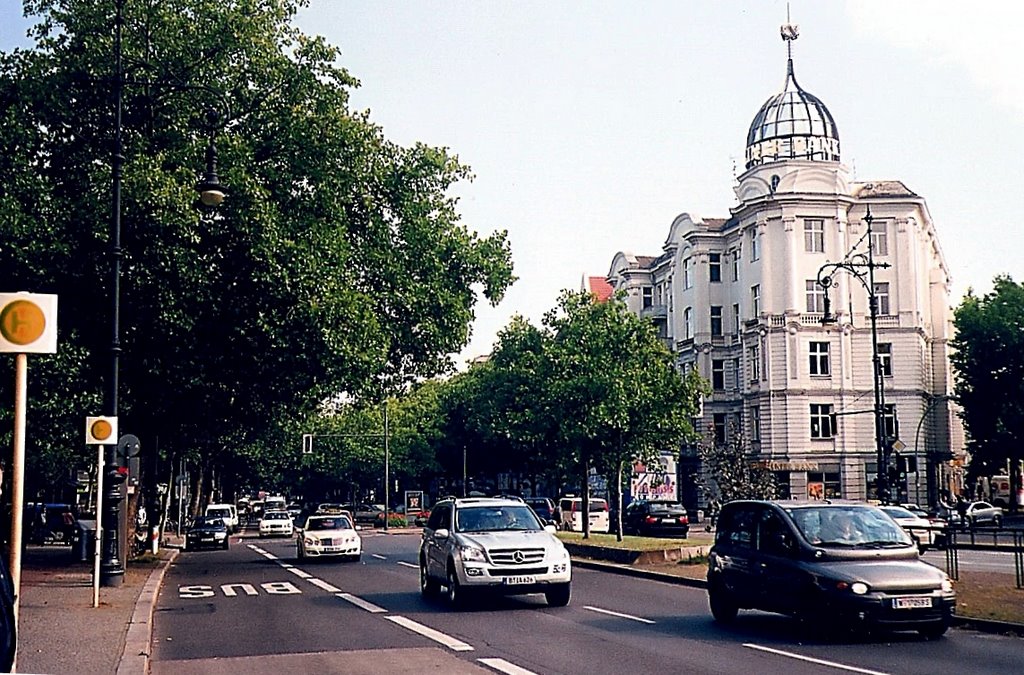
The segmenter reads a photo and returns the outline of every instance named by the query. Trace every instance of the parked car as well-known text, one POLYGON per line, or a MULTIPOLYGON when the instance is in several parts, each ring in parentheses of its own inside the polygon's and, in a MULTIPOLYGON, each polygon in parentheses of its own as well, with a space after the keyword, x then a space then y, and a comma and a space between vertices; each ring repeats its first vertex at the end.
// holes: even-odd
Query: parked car
POLYGON ((983 501, 976 501, 968 504, 965 514, 965 519, 967 524, 972 527, 986 524, 990 524, 996 527, 1000 527, 1002 523, 1003 513, 1002 508, 983 501))
POLYGON ((264 513, 263 517, 259 523, 259 535, 261 538, 266 537, 281 536, 290 537, 294 535, 294 526, 293 519, 287 511, 269 511, 264 513))
POLYGON ((922 561, 910 536, 879 508, 863 503, 772 501, 743 500, 726 503, 720 512, 707 573, 709 606, 716 622, 733 623, 740 609, 755 609, 795 616, 815 628, 838 631, 870 627, 889 630, 916 630, 929 638, 943 635, 949 627, 956 598, 952 583, 943 571, 922 561))
POLYGON ((196 517, 185 533, 184 542, 184 551, 191 551, 203 548, 220 548, 225 550, 229 549, 229 534, 227 526, 221 517, 196 517))
POLYGON ((421 592, 425 597, 435 596, 444 585, 449 602, 456 607, 462 607, 472 594, 487 592, 510 595, 543 593, 550 606, 565 606, 570 602, 572 576, 570 556, 562 543, 555 535, 555 526, 541 523, 534 511, 520 499, 498 498, 447 498, 434 505, 429 521, 423 531, 419 554, 421 592))
POLYGON ((228 504, 218 503, 208 505, 205 510, 204 515, 208 517, 217 518, 221 518, 230 533, 239 531, 239 521, 237 513, 237 507, 233 504, 228 504))
POLYGON ((319 515, 315 514, 308 517, 302 527, 296 530, 296 541, 297 557, 302 560, 308 557, 336 557, 352 561, 359 561, 362 550, 362 541, 357 529, 347 515, 319 515))
POLYGON ((905 507, 893 505, 887 505, 878 507, 893 519, 907 532, 918 547, 922 554, 935 545, 935 535, 930 522, 927 518, 914 513, 905 507))
POLYGON ((342 508, 353 514, 354 518, 354 523, 372 525, 377 521, 378 515, 383 513, 385 510, 383 505, 360 503, 342 505, 342 508))
POLYGON ((544 497, 528 497, 523 499, 527 505, 531 507, 543 523, 556 522, 556 508, 552 499, 544 497))
POLYGON ((941 548, 945 546, 947 541, 947 530, 950 525, 946 518, 942 517, 938 509, 930 512, 915 504, 902 504, 903 507, 913 514, 928 521, 931 528, 932 544, 935 548, 941 548))
MULTIPOLYGON (((571 531, 582 531, 583 504, 581 497, 563 497, 559 502, 559 508, 560 518, 559 527, 564 530, 571 531)), ((588 513, 591 532, 606 533, 610 532, 610 524, 609 507, 606 500, 599 498, 590 498, 589 503, 589 509, 588 513)))
POLYGON ((663 536, 678 536, 684 538, 688 537, 689 521, 686 509, 679 502, 667 500, 638 500, 630 503, 623 512, 623 533, 654 537, 663 536))

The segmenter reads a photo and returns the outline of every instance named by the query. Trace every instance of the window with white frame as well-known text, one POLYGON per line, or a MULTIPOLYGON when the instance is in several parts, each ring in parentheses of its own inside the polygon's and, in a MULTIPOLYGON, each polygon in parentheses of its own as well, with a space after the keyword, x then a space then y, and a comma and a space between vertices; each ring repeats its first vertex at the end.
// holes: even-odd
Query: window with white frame
POLYGON ((877 256, 888 256, 887 227, 887 223, 883 221, 873 222, 870 227, 871 233, 870 237, 873 254, 877 256))
POLYGON ((895 404, 884 404, 882 412, 882 420, 885 433, 887 439, 895 439, 899 437, 899 430, 898 421, 895 408, 895 404))
POLYGON ((693 311, 691 306, 684 309, 683 316, 683 323, 684 339, 688 339, 693 337, 693 311))
POLYGON ((726 433, 727 427, 727 417, 725 413, 714 413, 712 418, 713 422, 714 441, 717 446, 721 447, 726 443, 727 437, 726 433))
POLYGON ((824 313, 825 309, 825 288, 820 285, 816 280, 805 280, 806 300, 807 313, 824 313))
POLYGON ((709 267, 709 282, 721 282, 722 274, 721 253, 708 253, 709 267))
POLYGON ((891 312, 890 304, 889 287, 889 282, 878 282, 874 284, 874 293, 877 305, 876 305, 878 315, 889 315, 891 312))
POLYGON ((825 249, 824 246, 824 221, 819 219, 810 219, 804 221, 805 251, 823 253, 825 249))
POLYGON ((751 287, 751 306, 752 318, 757 319, 760 315, 761 311, 760 304, 760 285, 755 285, 751 287))
POLYGON ((741 332, 741 320, 740 307, 739 303, 735 303, 732 307, 733 307, 734 327, 734 333, 738 336, 741 332))
POLYGON ((737 249, 732 251, 731 256, 732 281, 738 281, 739 271, 740 251, 737 249))
POLYGON ((710 306, 710 316, 711 336, 719 336, 723 335, 723 308, 720 306, 710 306))
POLYGON ((686 258, 683 262, 683 289, 689 289, 693 287, 693 258, 686 258))
POLYGON ((712 359, 712 369, 711 378, 713 390, 720 391, 725 389, 725 360, 719 359, 712 359))
POLYGON ((832 439, 835 435, 835 420, 833 406, 832 404, 810 404, 810 434, 812 439, 832 439))
POLYGON ((809 371, 811 376, 830 376, 830 371, 829 354, 830 342, 821 342, 813 341, 809 343, 809 371))
POLYGON ((649 286, 644 286, 642 289, 642 308, 650 308, 653 304, 653 287, 649 286))
POLYGON ((879 358, 879 365, 881 376, 890 377, 893 375, 892 364, 892 343, 878 343, 877 351, 879 358))
POLYGON ((756 382, 760 380, 760 352, 759 345, 755 344, 747 348, 747 358, 749 366, 750 378, 750 382, 756 382))
POLYGON ((750 437, 752 441, 757 442, 761 440, 761 411, 760 406, 753 406, 749 408, 750 418, 750 437))
POLYGON ((732 388, 735 390, 740 390, 742 378, 741 372, 742 367, 741 360, 738 356, 732 359, 732 388))
POLYGON ((755 261, 759 260, 759 254, 758 239, 756 227, 751 227, 748 231, 748 240, 750 252, 750 261, 755 261))

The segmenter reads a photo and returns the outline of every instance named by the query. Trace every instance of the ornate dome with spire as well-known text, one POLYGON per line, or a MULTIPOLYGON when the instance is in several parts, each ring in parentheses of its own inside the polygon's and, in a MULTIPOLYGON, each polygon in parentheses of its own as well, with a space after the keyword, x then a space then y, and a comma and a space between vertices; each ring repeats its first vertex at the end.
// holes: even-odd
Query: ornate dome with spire
POLYGON ((840 162, 840 147, 838 130, 831 114, 821 100, 802 89, 795 78, 792 55, 792 43, 798 36, 798 26, 786 23, 781 30, 782 39, 787 43, 788 58, 786 79, 782 92, 768 99, 752 121, 747 138, 746 169, 766 163, 790 159, 797 159, 840 162))

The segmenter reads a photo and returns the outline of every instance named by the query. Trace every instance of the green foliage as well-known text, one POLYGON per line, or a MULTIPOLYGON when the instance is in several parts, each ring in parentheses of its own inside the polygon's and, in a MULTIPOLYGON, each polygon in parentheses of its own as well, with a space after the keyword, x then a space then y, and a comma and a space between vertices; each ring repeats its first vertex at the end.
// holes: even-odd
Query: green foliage
POLYGON ((774 475, 761 464, 752 460, 745 438, 736 430, 724 445, 715 444, 712 433, 700 445, 699 450, 706 478, 705 491, 723 503, 739 499, 775 499, 778 494, 778 487, 774 475))
MULTIPOLYGON (((289 23, 300 3, 287 0, 165 0, 125 3, 123 141, 120 412, 122 432, 140 435, 145 449, 159 446, 167 454, 188 455, 228 476, 247 470, 276 476, 293 459, 297 425, 331 397, 372 395, 451 370, 450 357, 466 343, 478 292, 495 304, 514 280, 506 232, 480 237, 460 222, 451 188, 471 174, 447 149, 391 144, 363 112, 349 110, 349 91, 359 83, 342 67, 339 49, 301 33, 289 23), (230 195, 216 214, 196 210, 193 186, 203 167, 207 108, 220 109, 223 122, 215 128, 221 177, 230 195)), ((82 417, 99 413, 100 392, 109 386, 111 332, 111 155, 114 114, 113 1, 30 0, 25 10, 37 16, 36 47, 0 56, 0 289, 55 293, 60 297, 59 357, 33 359, 32 378, 48 385, 33 402, 40 458, 80 457, 82 417)))
POLYGON ((962 409, 962 418, 969 436, 972 459, 970 468, 973 475, 985 475, 1003 470, 1008 459, 1024 459, 1024 335, 1024 285, 1017 284, 1009 276, 997 276, 991 293, 980 297, 969 291, 954 314, 956 334, 952 342, 951 361, 956 374, 956 398, 962 409))

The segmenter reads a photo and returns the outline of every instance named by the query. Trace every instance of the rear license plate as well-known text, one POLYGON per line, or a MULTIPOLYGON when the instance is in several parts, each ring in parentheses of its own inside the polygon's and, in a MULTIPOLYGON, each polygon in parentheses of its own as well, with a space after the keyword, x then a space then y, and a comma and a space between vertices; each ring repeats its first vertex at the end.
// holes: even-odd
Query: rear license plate
POLYGON ((536 583, 536 580, 534 576, 522 575, 524 576, 512 576, 504 578, 504 585, 527 585, 536 583))
POLYGON ((932 605, 931 598, 923 597, 898 597, 893 600, 893 605, 895 609, 930 608, 932 605))
POLYGON ((675 519, 668 517, 670 518, 662 518, 661 521, 663 523, 671 523, 675 522, 675 519))

